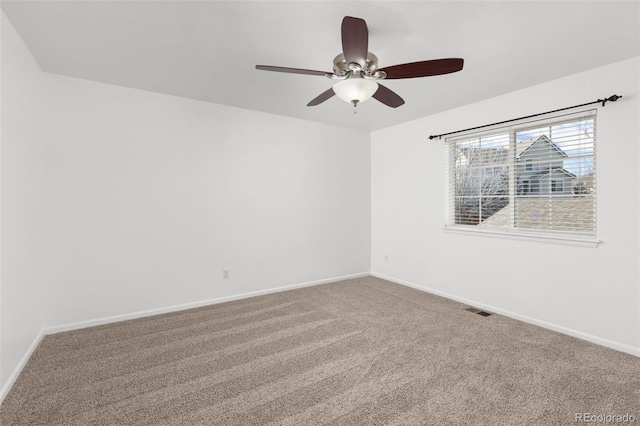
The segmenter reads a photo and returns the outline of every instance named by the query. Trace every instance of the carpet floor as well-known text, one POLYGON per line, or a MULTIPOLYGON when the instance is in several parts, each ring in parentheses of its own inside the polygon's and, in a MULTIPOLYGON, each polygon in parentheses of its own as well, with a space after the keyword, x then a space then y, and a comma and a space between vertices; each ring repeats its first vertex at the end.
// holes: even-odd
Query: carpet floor
POLYGON ((498 315, 484 317, 465 310, 466 305, 372 277, 365 277, 229 302, 221 304, 46 336, 34 353, 0 408, 1 425, 493 425, 549 425, 576 424, 576 413, 595 415, 633 415, 640 424, 640 358, 498 315))

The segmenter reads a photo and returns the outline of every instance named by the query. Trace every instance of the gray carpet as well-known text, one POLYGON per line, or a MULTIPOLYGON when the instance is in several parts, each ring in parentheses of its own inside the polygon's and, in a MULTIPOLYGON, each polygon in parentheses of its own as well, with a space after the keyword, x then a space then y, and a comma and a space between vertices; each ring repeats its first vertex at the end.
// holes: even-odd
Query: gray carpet
POLYGON ((0 409, 1 425, 456 425, 548 425, 575 424, 575 413, 608 414, 640 416, 640 358, 606 348, 497 315, 485 317, 466 311, 462 304, 372 277, 367 277, 251 298, 191 310, 90 328, 44 337, 0 409))

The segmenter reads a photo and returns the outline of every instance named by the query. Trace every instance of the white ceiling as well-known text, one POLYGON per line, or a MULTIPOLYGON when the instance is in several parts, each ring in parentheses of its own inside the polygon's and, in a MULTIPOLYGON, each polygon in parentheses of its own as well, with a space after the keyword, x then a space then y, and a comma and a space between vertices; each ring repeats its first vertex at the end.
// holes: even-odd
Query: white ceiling
MULTIPOLYGON (((640 2, 636 1, 445 1, 296 1, 2 1, 2 7, 44 71, 112 84, 366 130, 374 130, 489 98, 556 78, 640 55, 640 2), (340 24, 345 15, 365 18, 370 32, 369 50, 378 56, 380 67, 429 59, 460 57, 466 59, 463 71, 453 74, 425 78, 388 81, 384 84, 404 98, 406 104, 394 110, 374 100, 361 104, 357 115, 352 114, 352 106, 335 97, 316 107, 306 107, 307 103, 334 83, 323 77, 257 71, 253 66, 261 64, 331 71, 333 58, 341 51, 340 24)), ((576 103, 591 101, 576 94, 576 103)))

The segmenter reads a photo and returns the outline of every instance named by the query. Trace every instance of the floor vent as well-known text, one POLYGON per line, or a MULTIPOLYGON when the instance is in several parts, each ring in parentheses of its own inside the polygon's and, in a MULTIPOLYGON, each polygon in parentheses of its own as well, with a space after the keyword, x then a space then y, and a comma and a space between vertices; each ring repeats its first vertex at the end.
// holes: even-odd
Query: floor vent
POLYGON ((492 315, 491 313, 474 308, 466 308, 465 310, 482 316, 485 317, 492 315))

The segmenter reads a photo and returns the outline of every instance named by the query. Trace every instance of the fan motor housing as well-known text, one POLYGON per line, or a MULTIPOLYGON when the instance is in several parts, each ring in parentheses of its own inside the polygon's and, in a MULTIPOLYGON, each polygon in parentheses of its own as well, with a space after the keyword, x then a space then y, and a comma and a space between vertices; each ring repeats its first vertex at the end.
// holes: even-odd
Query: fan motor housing
MULTIPOLYGON (((333 69, 335 74, 339 76, 345 76, 354 70, 352 68, 346 61, 343 53, 339 53, 333 60, 334 65, 333 69)), ((364 76, 374 76, 374 74, 378 68, 378 60, 377 56, 370 52, 368 52, 366 62, 363 68, 358 67, 364 76)))

